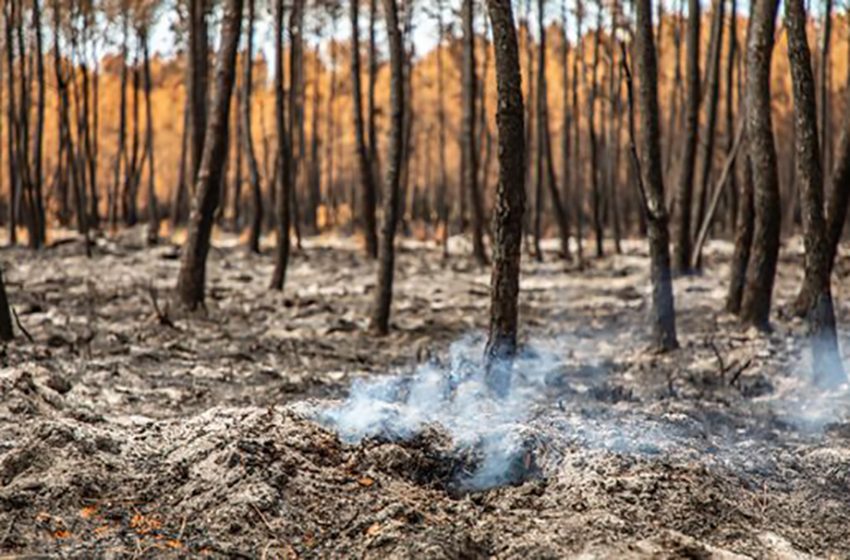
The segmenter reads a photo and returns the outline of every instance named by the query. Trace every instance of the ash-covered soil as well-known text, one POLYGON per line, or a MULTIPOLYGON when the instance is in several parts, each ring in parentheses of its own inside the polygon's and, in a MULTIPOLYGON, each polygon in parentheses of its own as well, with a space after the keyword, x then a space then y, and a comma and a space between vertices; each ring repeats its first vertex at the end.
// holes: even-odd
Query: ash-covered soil
MULTIPOLYGON (((0 557, 146 558, 151 557, 292 558, 850 558, 850 399, 845 392, 820 393, 808 385, 803 325, 781 310, 792 299, 802 273, 799 243, 784 248, 772 334, 743 331, 723 309, 729 246, 710 245, 703 275, 675 280, 681 349, 663 356, 646 352, 647 260, 644 242, 626 243, 626 254, 588 261, 584 270, 557 260, 552 252, 542 265, 525 258, 521 310, 524 353, 513 384, 522 398, 501 401, 469 392, 463 373, 479 350, 487 319, 489 272, 458 255, 443 263, 439 249, 406 241, 398 260, 391 336, 377 340, 365 330, 376 270, 352 240, 312 239, 294 256, 284 295, 267 291, 272 256, 248 256, 233 237, 222 236, 210 256, 207 312, 186 316, 169 304, 179 262, 177 246, 143 247, 140 230, 98 241, 94 259, 88 261, 77 243, 63 243, 36 255, 21 249, 0 252, 12 303, 27 333, 0 352, 0 557), (467 484, 488 471, 495 446, 499 471, 496 487, 467 484), (384 406, 379 416, 363 425, 360 403, 384 406), (385 379, 393 394, 375 393, 385 379)), ((850 325, 847 286, 848 262, 838 262, 835 288, 840 325, 850 325)))

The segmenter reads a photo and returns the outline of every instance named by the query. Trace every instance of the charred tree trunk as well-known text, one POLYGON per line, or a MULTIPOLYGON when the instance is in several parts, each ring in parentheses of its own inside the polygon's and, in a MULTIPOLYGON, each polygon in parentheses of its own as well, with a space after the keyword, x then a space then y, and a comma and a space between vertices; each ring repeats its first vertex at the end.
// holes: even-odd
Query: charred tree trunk
POLYGON ((582 12, 577 1, 577 15, 576 19, 577 41, 572 67, 573 72, 571 93, 572 105, 574 109, 573 122, 573 157, 572 176, 574 183, 572 191, 575 207, 577 254, 578 264, 582 266, 583 260, 584 190, 583 182, 584 177, 581 159, 582 154, 581 131, 581 121, 579 107, 579 62, 583 68, 584 44, 582 38, 582 12))
POLYGON ((686 37, 686 85, 685 132, 680 159, 675 218, 675 236, 674 265, 676 271, 683 273, 690 271, 691 242, 691 224, 694 175, 699 126, 700 88, 699 53, 701 20, 700 13, 700 0, 688 0, 688 23, 686 37))
POLYGON ((146 116, 146 144, 148 171, 148 198, 147 207, 148 215, 147 242, 150 246, 158 243, 159 223, 155 176, 154 141, 153 114, 153 105, 151 100, 152 82, 149 53, 148 36, 148 29, 143 25, 140 29, 139 34, 143 55, 143 67, 146 116))
MULTIPOLYGON (((643 148, 639 161, 639 176, 647 220, 647 231, 650 247, 652 291, 652 339, 654 347, 659 351, 667 351, 678 348, 669 249, 668 221, 665 204, 660 146, 659 108, 657 90, 658 79, 656 53, 653 37, 651 4, 650 0, 636 0, 636 69, 639 80, 638 100, 641 118, 641 133, 640 144, 643 148)), ((634 128, 633 121, 630 130, 634 128)))
POLYGON ((321 172, 319 126, 320 91, 319 86, 320 64, 319 47, 317 42, 313 56, 313 71, 311 119, 310 167, 308 179, 308 206, 306 210, 307 226, 312 233, 318 233, 317 213, 321 198, 321 172))
POLYGON ((16 201, 21 188, 16 149, 17 136, 16 131, 17 126, 15 80, 14 75, 14 6, 12 2, 6 1, 4 5, 5 35, 5 47, 8 73, 7 80, 7 136, 9 187, 8 222, 9 245, 15 245, 17 241, 17 231, 18 215, 16 201))
MULTIPOLYGON (((193 186, 197 185, 197 177, 202 159, 206 132, 208 79, 209 70, 208 55, 209 46, 208 41, 207 19, 208 0, 189 0, 189 49, 190 65, 188 85, 188 95, 191 107, 190 176, 190 182, 193 186)), ((197 192, 192 194, 197 197, 197 192)))
POLYGON ((505 394, 510 384, 510 373, 512 362, 517 350, 519 280, 522 238, 522 224, 525 201, 524 179, 525 171, 525 158, 524 115, 518 45, 510 0, 486 0, 492 25, 498 92, 497 122, 499 131, 499 179, 493 219, 493 266, 492 270, 489 333, 485 354, 489 385, 498 393, 505 394))
POLYGON ((752 246, 741 307, 741 321, 761 329, 768 329, 771 303, 779 250, 781 214, 776 152, 775 147, 771 114, 770 73, 778 0, 754 0, 751 28, 747 41, 746 128, 748 149, 753 175, 755 221, 752 246))
POLYGON ((369 159, 374 177, 373 182, 375 186, 377 203, 381 203, 380 179, 380 159, 378 145, 376 118, 376 104, 375 99, 377 80, 378 65, 375 29, 377 17, 377 0, 369 0, 368 72, 369 78, 367 100, 367 118, 369 159))
POLYGON ((206 261, 209 250, 215 211, 219 201, 219 188, 226 152, 229 123, 229 108, 235 77, 235 65, 241 26, 242 0, 227 0, 222 21, 220 50, 217 56, 215 94, 212 105, 211 117, 208 124, 201 163, 198 171, 194 202, 191 215, 186 243, 184 247, 177 287, 177 292, 181 303, 191 310, 203 305, 205 287, 206 261))
POLYGON ((294 0, 291 5, 289 24, 290 48, 289 72, 290 76, 289 84, 288 139, 290 162, 289 166, 290 182, 290 206, 291 222, 296 238, 296 248, 302 250, 301 219, 301 213, 299 209, 298 190, 300 166, 304 151, 304 124, 302 97, 303 67, 303 42, 304 0, 294 0))
MULTIPOLYGON (((567 35, 567 15, 566 0, 562 0, 561 15, 561 58, 562 82, 561 86, 562 100, 562 119, 561 142, 561 195, 565 204, 564 211, 564 217, 567 241, 569 241, 570 231, 570 206, 571 164, 570 160, 571 144, 571 131, 574 107, 569 104, 570 97, 569 52, 569 41, 567 35)), ((565 258, 570 258, 569 242, 562 249, 565 258)))
POLYGON ((290 168, 292 153, 286 125, 286 114, 284 84, 284 53, 283 36, 284 30, 283 15, 284 9, 283 0, 276 0, 274 33, 275 33, 275 114, 277 141, 276 180, 273 187, 278 189, 276 202, 277 208, 277 241, 275 265, 270 288, 281 292, 284 288, 290 252, 291 198, 291 172, 290 168))
POLYGON ((366 253, 371 258, 377 258, 378 248, 376 217, 376 191, 374 181, 375 176, 369 159, 365 133, 362 108, 360 50, 359 31, 359 0, 350 0, 351 21, 352 29, 352 90, 356 147, 362 193, 362 223, 366 245, 366 253))
POLYGON ((483 239, 484 221, 483 203, 478 185, 478 154, 476 148, 476 135, 475 131, 477 82, 476 69, 473 0, 463 0, 462 11, 463 39, 463 69, 462 73, 463 89, 463 126, 462 137, 464 189, 468 194, 472 209, 472 225, 473 253, 476 262, 481 266, 487 265, 488 261, 483 239))
POLYGON ((14 339, 14 333, 9 303, 2 274, 0 270, 0 341, 7 342, 14 339))
POLYGON ((402 160, 405 103, 404 94, 404 50, 399 23, 396 0, 382 0, 388 36, 390 58, 391 80, 390 90, 391 98, 391 124, 388 148, 383 222, 379 250, 379 269, 370 327, 377 335, 386 335, 389 331, 389 321, 393 284, 395 250, 394 245, 395 234, 398 218, 400 191, 399 185, 402 160))
POLYGON ((538 98, 537 102, 538 138, 538 181, 545 180, 549 194, 552 200, 560 236, 562 258, 569 258, 569 223, 560 196, 554 170, 551 146, 551 138, 549 126, 548 101, 548 91, 546 75, 546 30, 544 20, 544 14, 545 0, 538 0, 538 30, 539 38, 538 61, 538 98))
POLYGON ((448 182, 446 162, 446 114, 445 101, 444 68, 443 59, 444 49, 443 45, 445 32, 442 0, 438 0, 437 5, 438 28, 437 67, 438 123, 439 177, 439 183, 437 191, 437 204, 438 218, 444 229, 443 234, 443 257, 448 258, 448 243, 450 235, 450 224, 449 217, 450 205, 448 201, 448 182))
POLYGON ((599 161, 599 141, 596 126, 596 100, 598 96, 598 73, 602 18, 600 5, 596 28, 594 34, 593 54, 591 74, 591 84, 588 113, 588 126, 589 138, 592 197, 593 224, 595 236, 596 255, 599 259, 604 255, 603 240, 602 208, 599 161))
MULTIPOLYGON (((698 146, 700 154, 701 169, 697 186, 699 187, 696 213, 693 223, 694 237, 705 215, 709 194, 709 182, 713 164, 716 123, 719 97, 721 49, 723 41, 725 0, 717 0, 714 9, 713 26, 711 36, 709 58, 706 67, 707 77, 705 81, 707 98, 706 123, 704 139, 698 146)), ((697 255, 697 267, 700 267, 699 255, 697 255)))
POLYGON ((128 5, 125 0, 122 6, 123 11, 122 18, 121 74, 120 79, 118 135, 117 142, 117 150, 114 162, 113 181, 108 198, 108 216, 110 228, 114 230, 117 226, 118 214, 118 202, 122 192, 122 181, 123 177, 122 166, 125 160, 126 140, 126 109, 127 105, 126 92, 128 77, 128 61, 129 17, 128 5))
POLYGON ((831 263, 827 225, 824 217, 823 176, 818 138, 816 92, 815 84, 806 32, 807 19, 803 0, 785 0, 785 20, 787 29, 788 53, 791 68, 795 126, 795 156, 796 177, 800 190, 805 252, 805 272, 811 294, 806 297, 809 303, 807 312, 814 378, 817 385, 834 387, 844 383, 847 378, 841 359, 837 338, 836 323, 830 283, 831 263))
POLYGON ((253 142, 252 112, 253 70, 254 52, 255 0, 248 0, 248 17, 246 33, 246 58, 244 68, 241 116, 243 121, 244 147, 247 164, 253 203, 253 211, 248 242, 248 250, 259 255, 263 212, 263 201, 260 175, 253 142))
POLYGON ((45 122, 45 79, 43 45, 43 36, 41 24, 41 0, 33 0, 32 9, 32 23, 35 35, 36 81, 37 92, 36 109, 36 127, 34 139, 33 172, 33 195, 31 212, 33 217, 33 231, 34 235, 30 240, 30 246, 37 249, 44 246, 46 236, 45 213, 43 190, 43 141, 45 122))
MULTIPOLYGON (((820 143, 822 154, 822 170, 829 170, 831 163, 831 147, 830 120, 831 116, 829 90, 830 92, 830 51, 832 32, 833 0, 823 0, 823 32, 820 55, 819 80, 819 100, 818 104, 819 114, 819 121, 820 143)), ((850 108, 845 108, 845 112, 850 110, 850 108)))

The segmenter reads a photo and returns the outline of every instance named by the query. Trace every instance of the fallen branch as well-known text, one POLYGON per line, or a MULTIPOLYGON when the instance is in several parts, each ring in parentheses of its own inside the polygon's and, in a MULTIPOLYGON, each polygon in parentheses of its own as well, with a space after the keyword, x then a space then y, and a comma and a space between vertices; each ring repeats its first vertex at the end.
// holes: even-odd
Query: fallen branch
POLYGON ((702 249, 706 240, 708 232, 717 210, 720 198, 725 186, 728 182, 728 177, 731 172, 735 162, 743 139, 745 127, 745 115, 742 115, 739 122, 734 142, 731 150, 727 156, 720 176, 717 182, 709 208, 701 225, 691 257, 691 268, 697 268, 700 258, 702 249))
POLYGON ((15 322, 18 328, 31 344, 35 344, 35 340, 23 325, 21 321, 17 312, 14 307, 10 307, 15 320, 15 322))

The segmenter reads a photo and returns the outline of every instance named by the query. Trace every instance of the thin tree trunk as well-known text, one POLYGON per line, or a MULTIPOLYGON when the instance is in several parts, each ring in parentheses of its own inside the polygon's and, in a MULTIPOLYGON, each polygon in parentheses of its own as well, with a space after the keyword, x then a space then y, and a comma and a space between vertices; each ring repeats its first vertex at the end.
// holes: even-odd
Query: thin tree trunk
MULTIPOLYGON (((377 0, 369 0, 368 72, 369 78, 367 100, 367 116, 369 160, 372 167, 377 203, 381 203, 380 178, 380 158, 378 146, 376 119, 376 103, 375 99, 377 80, 378 65, 375 28, 377 17, 377 0)), ((438 9, 442 9, 441 0, 437 0, 440 4, 438 9)), ((439 39, 442 43, 442 32, 439 39)))
POLYGON ((189 0, 189 47, 190 67, 188 85, 188 96, 190 100, 191 110, 190 172, 190 182, 193 187, 197 184, 197 176, 201 163, 206 132, 208 79, 209 70, 208 57, 209 46, 208 42, 207 19, 208 0, 189 0))
POLYGON ((599 143, 595 117, 596 109, 596 100, 598 96, 598 73, 602 18, 600 6, 594 37, 593 54, 591 78, 591 86, 588 111, 588 125, 589 137, 592 196, 593 223, 595 236, 596 254, 597 258, 601 258, 604 254, 603 239, 601 188, 599 178, 601 171, 599 167, 599 143))
MULTIPOLYGON (((706 68, 707 75, 705 92, 708 96, 707 102, 705 134, 703 140, 698 146, 699 160, 701 164, 700 173, 698 177, 698 192, 696 214, 692 225, 694 229, 698 228, 704 218, 709 195, 709 182, 713 165, 715 134, 719 96, 721 51, 723 42, 725 0, 716 0, 714 10, 713 28, 711 35, 709 59, 706 68)), ((700 267, 701 263, 697 261, 696 268, 700 267)))
MULTIPOLYGON (((636 21, 635 30, 637 62, 636 69, 639 80, 638 100, 641 118, 641 133, 640 144, 643 148, 639 161, 639 176, 647 220, 647 230, 650 248, 652 292, 652 342, 657 351, 668 351, 678 347, 669 248, 668 222, 665 204, 660 145, 656 50, 653 40, 651 0, 636 0, 636 21)), ((635 130, 633 121, 629 131, 635 130)), ((632 141, 634 145, 634 135, 632 131, 632 141)))
POLYGON ((820 144, 822 152, 822 170, 830 170, 831 160, 831 147, 830 120, 831 116, 830 105, 830 51, 832 31, 833 0, 823 0, 823 35, 821 45, 819 75, 819 120, 820 144))
POLYGON ((463 117, 462 146, 464 163, 463 170, 464 189, 468 194, 472 209, 472 224, 473 256, 480 267, 489 263, 483 241, 484 217, 483 204, 478 186, 478 154, 476 148, 476 134, 475 130, 477 81, 476 70, 473 0, 464 0, 461 11, 463 30, 463 69, 462 73, 463 91, 463 117))
POLYGON ((128 61, 129 17, 128 6, 125 0, 123 4, 122 27, 121 65, 118 137, 117 139, 118 145, 115 157, 113 180, 109 203, 109 223, 112 230, 117 227, 118 201, 122 192, 122 165, 125 161, 126 141, 126 111, 127 104, 126 93, 128 73, 128 61))
POLYGON ((674 217, 674 233, 676 240, 674 248, 674 267, 677 272, 684 273, 690 271, 691 239, 691 224, 694 175, 699 129, 700 86, 699 53, 701 21, 700 10, 700 0, 688 0, 688 24, 686 36, 686 90, 685 129, 679 168, 678 189, 674 217))
POLYGON ((362 108, 359 27, 359 0, 350 0, 350 13, 352 29, 352 63, 351 67, 353 107, 357 157, 360 174, 360 182, 362 190, 362 223, 366 245, 366 253, 371 258, 377 258, 378 248, 376 217, 376 191, 374 181, 375 176, 371 162, 369 161, 365 135, 362 108))
POLYGON ((149 55, 148 36, 148 29, 143 25, 140 29, 139 33, 143 54, 143 66, 146 114, 146 138, 148 157, 148 204, 147 208, 148 216, 147 241, 150 246, 158 243, 159 221, 155 184, 154 138, 153 119, 153 105, 151 99, 152 81, 149 55))
POLYGON ((763 329, 768 329, 771 303, 779 250, 781 214, 776 155, 771 114, 770 73, 778 0, 754 0, 751 28, 747 43, 746 124, 748 149, 753 173, 755 220, 752 246, 741 307, 741 319, 744 323, 763 329))
POLYGON ((184 210, 186 199, 186 182, 188 151, 188 147, 191 124, 191 107, 188 98, 184 104, 183 115, 183 128, 181 134, 181 146, 179 163, 177 184, 172 195, 171 208, 171 231, 173 232, 179 223, 183 220, 184 210))
POLYGON ((225 158, 228 134, 230 101, 235 78, 235 65, 241 26, 242 0, 228 0, 222 18, 221 41, 216 63, 216 87, 201 160, 195 192, 195 199, 191 214, 187 239, 184 247, 177 287, 177 292, 181 303, 189 309, 196 309, 204 303, 206 261, 209 250, 215 211, 219 201, 219 186, 225 158))
POLYGON ((244 69, 241 115, 243 122, 243 127, 245 156, 247 163, 253 203, 253 211, 248 242, 248 250, 259 255, 263 212, 263 203, 261 181, 259 170, 254 148, 252 125, 252 102, 254 51, 255 6, 256 0, 248 0, 248 19, 246 33, 246 57, 244 69))
POLYGON ((448 242, 450 235, 450 226, 449 215, 450 205, 448 199, 448 183, 446 161, 446 120, 444 74, 443 56, 444 52, 443 44, 445 32, 443 16, 443 7, 442 0, 437 0, 438 33, 437 58, 438 119, 439 163, 440 181, 437 191, 438 220, 443 224, 443 257, 447 258, 449 253, 448 248, 448 242))
MULTIPOLYGON (((583 29, 582 24, 583 20, 581 9, 577 9, 576 21, 577 33, 577 42, 572 67, 573 72, 571 97, 574 114, 572 119, 574 128, 573 137, 573 160, 572 173, 574 184, 572 191, 575 202, 577 255, 579 266, 582 266, 583 260, 584 189, 583 184, 584 176, 581 158, 582 154, 581 131, 581 111, 579 111, 579 61, 583 67, 584 45, 582 37, 583 29)), ((575 0, 578 8, 580 5, 579 0, 575 0)))
POLYGON ((276 180, 273 184, 278 190, 276 202, 277 208, 277 233, 275 265, 270 288, 281 292, 284 288, 290 252, 291 198, 291 148, 285 120, 286 116, 284 85, 284 47, 283 43, 284 23, 284 9, 283 0, 276 0, 274 33, 275 33, 275 114, 277 141, 276 180))
POLYGON ((538 62, 538 98, 537 109, 538 131, 538 166, 539 180, 545 179, 554 209, 560 236, 562 258, 569 258, 569 227, 567 217, 558 190, 558 185, 555 177, 551 146, 551 138, 549 126, 548 101, 548 91, 546 75, 546 30, 544 20, 545 0, 538 0, 538 29, 539 39, 538 62))
POLYGON ((525 201, 524 179, 525 171, 525 159, 524 114, 518 46, 510 0, 487 0, 493 35, 498 93, 497 123, 499 130, 499 178, 495 208, 493 214, 493 263, 491 279, 491 293, 489 333, 485 354, 489 386, 498 393, 505 394, 509 388, 512 362, 517 350, 519 280, 522 238, 522 225, 525 201))
POLYGON ((370 327, 378 335, 388 335, 394 271, 394 242, 399 210, 399 183, 402 160, 404 121, 404 50, 399 23, 396 0, 382 0, 388 37, 391 75, 390 93, 391 97, 390 130, 386 175, 386 189, 384 199, 384 212, 379 251, 379 267, 370 327))
POLYGON ((14 70, 14 3, 6 1, 4 5, 5 33, 5 45, 8 75, 7 80, 7 90, 8 94, 7 105, 7 131, 8 135, 7 140, 9 176, 8 232, 10 245, 15 245, 17 241, 17 225, 18 215, 15 202, 21 187, 20 182, 20 176, 17 162, 18 158, 15 147, 17 142, 16 127, 17 129, 16 101, 14 70))
POLYGON ((45 79, 43 45, 43 34, 41 24, 41 0, 33 0, 32 8, 36 47, 35 53, 36 59, 36 85, 37 89, 36 114, 36 127, 34 141, 33 206, 32 210, 33 214, 35 237, 29 241, 33 248, 39 248, 44 245, 46 236, 45 213, 43 194, 43 141, 45 121, 45 79))
MULTIPOLYGON (((565 204, 564 213, 565 226, 567 239, 569 241, 570 231, 570 208, 571 164, 570 160, 571 144, 571 131, 574 107, 569 104, 570 97, 569 54, 569 41, 567 35, 567 13, 566 0, 562 0, 561 13, 561 40, 562 44, 561 55, 562 85, 561 84, 562 102, 561 157, 561 195, 565 204)), ((562 249, 564 258, 570 258, 569 242, 562 249)))
POLYGON ((14 333, 9 303, 2 275, 2 271, 0 271, 0 341, 7 342, 14 339, 14 333))

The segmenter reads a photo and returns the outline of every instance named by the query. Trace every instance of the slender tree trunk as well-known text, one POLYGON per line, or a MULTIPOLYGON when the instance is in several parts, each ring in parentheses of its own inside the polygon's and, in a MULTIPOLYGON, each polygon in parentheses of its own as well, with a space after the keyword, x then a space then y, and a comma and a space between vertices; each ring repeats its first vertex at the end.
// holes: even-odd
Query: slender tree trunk
POLYGON ((36 114, 36 127, 34 141, 33 205, 34 239, 29 240, 32 248, 39 248, 44 245, 46 236, 45 211, 43 196, 43 141, 45 122, 45 78, 43 44, 43 34, 41 24, 41 0, 33 0, 32 9, 36 48, 35 52, 36 60, 36 85, 37 89, 36 114))
POLYGON ((148 204, 147 208, 148 216, 147 241, 150 246, 158 243, 159 221, 157 199, 155 184, 154 138, 153 117, 153 105, 151 101, 152 81, 149 55, 148 36, 148 29, 143 25, 140 29, 139 33, 143 54, 143 66, 146 114, 146 138, 148 157, 148 204))
MULTIPOLYGON (((573 169, 572 173, 574 184, 572 191, 575 202, 577 255, 579 266, 582 266, 583 258, 584 190, 583 183, 584 177, 582 164, 581 121, 581 111, 579 111, 579 61, 583 68, 584 45, 582 37, 583 30, 582 23, 582 11, 578 8, 576 17, 577 41, 572 67, 572 88, 571 95, 574 114, 572 119, 574 128, 573 137, 573 169)), ((577 6, 581 4, 576 0, 577 6)))
POLYGON ((290 59, 289 71, 290 75, 289 88, 288 133, 289 144, 290 202, 291 223, 296 237, 296 247, 301 250, 302 246, 301 223, 298 196, 298 190, 300 166, 303 155, 303 113, 301 101, 303 66, 303 10, 305 0, 294 0, 291 5, 289 24, 290 46, 289 51, 290 59))
POLYGON ((487 0, 493 33, 498 91, 497 123, 499 130, 499 179, 493 219, 493 257, 489 333, 485 354, 489 386, 498 393, 505 394, 509 388, 511 365, 517 349, 519 283, 525 191, 523 185, 525 170, 525 158, 524 115, 518 45, 510 0, 487 0))
POLYGON ((653 39, 651 0, 636 0, 636 23, 635 28, 636 50, 636 69, 639 80, 638 100, 641 119, 641 133, 640 144, 642 148, 639 163, 639 175, 647 219, 647 230, 650 247, 652 292, 652 341, 657 351, 668 351, 678 347, 671 273, 668 234, 661 159, 658 96, 657 91, 658 77, 655 45, 653 39))
POLYGON ((830 120, 831 116, 829 90, 830 92, 830 51, 832 31, 833 0, 823 0, 823 33, 821 45, 819 73, 819 100, 818 104, 819 114, 819 120, 820 144, 822 152, 822 170, 830 170, 831 160, 831 147, 830 120))
POLYGON ((796 179, 799 184, 804 235, 806 277, 810 279, 808 286, 813 292, 808 298, 810 306, 807 312, 814 378, 817 385, 835 387, 847 381, 837 341, 836 323, 830 283, 831 264, 828 232, 824 215, 823 178, 818 136, 815 80, 811 65, 811 57, 806 34, 807 19, 803 0, 785 0, 785 20, 787 29, 788 53, 791 69, 794 101, 796 168, 796 179))
POLYGON ((320 88, 319 84, 320 66, 319 47, 317 42, 313 57, 313 72, 311 120, 310 171, 308 179, 308 194, 307 225, 309 230, 314 233, 318 232, 317 221, 317 213, 321 198, 321 170, 320 151, 319 128, 320 88))
POLYGON ((476 148, 476 134, 475 129, 477 84, 475 50, 474 17, 473 0, 464 0, 462 6, 463 44, 463 69, 462 73, 463 89, 463 120, 462 143, 464 165, 463 170, 464 189, 468 194, 472 209, 472 222, 473 255, 477 263, 481 266, 487 265, 488 261, 483 239, 484 219, 483 203, 478 185, 478 154, 476 148))
POLYGON ((191 214, 187 239, 184 247, 177 287, 177 293, 182 304, 191 310, 203 305, 204 300, 206 265, 215 211, 219 201, 219 187, 226 153, 229 119, 230 100, 235 79, 236 54, 238 49, 243 0, 227 0, 223 14, 220 46, 216 63, 216 85, 214 98, 195 189, 195 199, 191 214))
POLYGON ((569 258, 569 226, 565 211, 558 190, 558 185, 555 177, 551 146, 551 137, 549 127, 548 100, 548 91, 546 75, 546 30, 544 20, 544 14, 545 0, 538 0, 538 31, 539 39, 538 62, 538 98, 537 109, 538 131, 538 181, 545 179, 550 197, 552 200, 560 236, 562 258, 569 258))
MULTIPOLYGON (((564 219, 567 241, 569 241, 570 232, 571 166, 570 158, 571 146, 571 131, 574 107, 569 104, 570 97, 569 52, 569 41, 567 35, 567 13, 566 0, 562 0, 561 13, 561 59, 562 81, 561 87, 562 99, 561 159, 561 195, 565 204, 564 213, 564 219)), ((565 258, 570 258, 569 242, 566 246, 561 248, 565 258)))
POLYGON ((197 176, 201 163, 206 132, 208 79, 209 70, 208 57, 209 46, 208 41, 207 19, 208 0, 189 0, 189 47, 190 67, 188 85, 188 92, 191 108, 191 139, 190 143, 191 165, 190 183, 193 187, 197 184, 197 176))
POLYGON ((688 23, 686 37, 686 98, 684 138, 681 151, 676 204, 674 233, 676 240, 674 254, 674 269, 682 274, 690 271, 691 239, 691 224, 694 175, 699 126, 700 86, 699 53, 701 21, 700 10, 700 0, 688 0, 688 23))
POLYGON ((588 125, 590 154, 593 222, 595 237, 596 255, 599 259, 604 255, 602 213, 601 188, 599 178, 601 171, 599 167, 599 141, 596 126, 596 100, 598 96, 598 73, 602 18, 600 4, 596 28, 594 34, 593 56, 591 78, 591 87, 588 111, 588 125))
POLYGON ((117 145, 117 150, 114 163, 113 183, 109 198, 109 225, 112 230, 116 230, 118 215, 118 201, 123 191, 122 186, 122 165, 125 161, 126 141, 126 127, 127 97, 126 92, 128 77, 128 61, 129 17, 128 4, 123 2, 122 27, 121 68, 119 102, 119 119, 117 145))
POLYGON ((248 242, 248 250, 259 255, 263 212, 263 203, 261 181, 259 170, 254 148, 252 125, 252 102, 253 80, 255 9, 256 0, 248 0, 248 17, 246 33, 246 59, 244 67, 242 102, 241 112, 243 127, 245 156, 247 163, 253 203, 253 211, 248 242))
POLYGON ((746 123, 747 141, 753 176, 755 219, 752 246, 741 307, 741 320, 745 323, 763 329, 768 328, 772 295, 779 251, 781 214, 776 155, 771 114, 770 73, 778 0, 754 0, 751 28, 747 41, 746 123))
MULTIPOLYGON (((738 50, 737 27, 737 0, 730 0, 730 26, 727 50, 727 59, 725 79, 726 83, 725 102, 726 156, 730 154, 734 144, 735 111, 734 104, 734 92, 735 62, 738 50)), ((729 210, 728 215, 733 229, 737 212, 737 181, 735 172, 729 174, 729 185, 728 194, 729 210)))
POLYGON ((18 158, 15 147, 17 140, 16 130, 17 126, 15 81, 14 76, 14 8, 13 2, 5 1, 4 5, 5 35, 5 45, 8 75, 7 80, 7 90, 8 94, 7 101, 7 140, 9 175, 8 233, 10 245, 15 245, 17 241, 17 225, 18 215, 15 202, 21 187, 19 171, 17 163, 18 158))
POLYGON ((291 175, 290 168, 292 153, 285 120, 286 116, 284 85, 284 47, 283 43, 284 23, 284 7, 283 0, 276 0, 274 34, 275 32, 275 112, 277 143, 276 165, 277 169, 277 181, 273 183, 278 190, 277 201, 277 241, 275 265, 270 288, 281 292, 284 288, 290 252, 291 198, 291 175))
MULTIPOLYGON (((706 84, 707 101, 705 134, 703 141, 698 146, 701 165, 697 186, 699 187, 695 219, 693 221, 694 237, 696 237, 696 230, 703 221, 709 196, 709 182, 713 165, 715 135, 719 96, 721 49, 723 41, 725 0, 716 0, 713 17, 713 27, 711 35, 709 59, 706 68, 707 75, 706 84)), ((698 261, 697 267, 701 266, 698 261)))
POLYGON ((444 51, 443 43, 445 32, 443 16, 443 5, 442 0, 437 0, 438 33, 439 41, 437 48, 437 79, 438 101, 438 138, 440 181, 437 191, 437 199, 438 217, 443 226, 443 257, 447 258, 449 253, 448 248, 448 242, 450 235, 450 222, 449 217, 450 205, 448 199, 448 183, 446 161, 446 121, 444 71, 443 57, 444 51))
POLYGON ((389 44, 391 77, 390 92, 391 96, 390 129, 386 175, 386 188, 384 200, 384 212, 379 251, 379 265, 377 285, 371 320, 371 329, 378 335, 388 335, 394 271, 394 240, 398 217, 400 192, 399 183, 402 157, 404 122, 404 50, 399 23, 396 0, 382 0, 389 44))
POLYGON ((359 27, 359 0, 350 0, 350 11, 352 30, 352 61, 351 70, 353 91, 352 91, 357 158, 360 174, 360 180, 362 191, 362 223, 366 245, 366 253, 371 258, 377 258, 378 248, 376 217, 376 191, 374 183, 374 171, 368 157, 362 109, 359 27))
MULTIPOLYGON (((369 161, 372 167, 374 177, 373 182, 375 186, 377 203, 381 203, 380 179, 380 157, 378 147, 376 116, 376 103, 375 99, 377 80, 378 65, 375 28, 377 17, 377 0, 369 0, 369 26, 368 49, 368 73, 367 116, 369 161)), ((439 9, 442 10, 442 0, 437 0, 439 9)), ((442 32, 439 39, 442 43, 442 32)))
POLYGON ((14 339, 14 333, 9 303, 2 275, 2 271, 0 271, 0 341, 7 342, 14 339))

